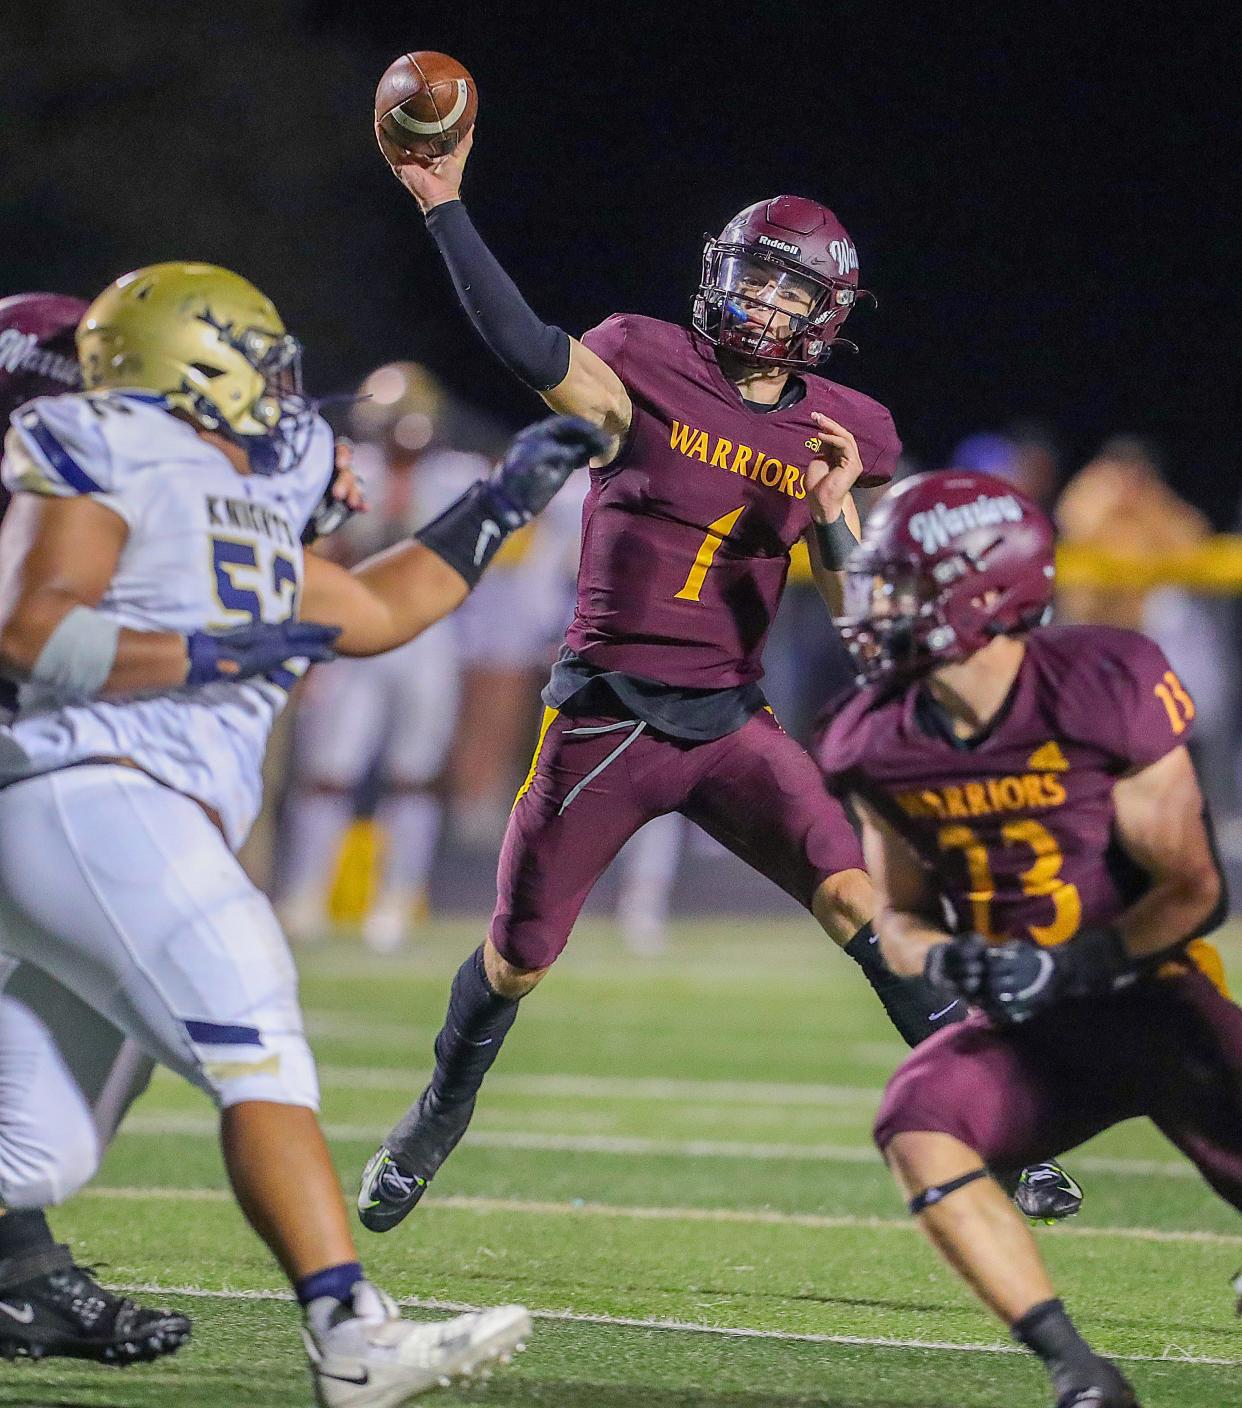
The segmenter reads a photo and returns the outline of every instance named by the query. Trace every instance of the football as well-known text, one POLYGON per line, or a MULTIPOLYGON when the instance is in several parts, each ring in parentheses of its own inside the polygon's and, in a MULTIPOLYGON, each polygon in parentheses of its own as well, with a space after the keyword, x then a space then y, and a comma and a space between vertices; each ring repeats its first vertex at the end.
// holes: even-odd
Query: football
POLYGON ((412 162, 425 165, 452 152, 474 124, 477 111, 477 89, 471 74, 452 57, 431 50, 401 54, 385 71, 375 93, 375 116, 379 143, 386 158, 395 166, 412 162))

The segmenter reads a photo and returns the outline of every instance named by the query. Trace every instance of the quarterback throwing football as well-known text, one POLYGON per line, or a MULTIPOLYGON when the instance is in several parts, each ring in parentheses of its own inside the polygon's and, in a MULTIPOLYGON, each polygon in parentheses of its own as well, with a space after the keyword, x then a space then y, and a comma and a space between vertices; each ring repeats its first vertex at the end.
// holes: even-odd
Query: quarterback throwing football
MULTIPOLYGON (((763 646, 785 585, 791 547, 805 540, 822 594, 838 607, 845 554, 857 543, 852 487, 889 481, 900 449, 889 411, 863 394, 807 372, 825 358, 860 294, 856 248, 832 211, 809 199, 783 195, 742 210, 707 247, 691 328, 633 315, 612 316, 577 341, 533 313, 483 242, 458 194, 472 136, 430 168, 402 165, 396 173, 417 199, 474 327, 506 366, 554 409, 584 417, 607 434, 584 506, 577 609, 543 698, 546 707, 535 760, 511 814, 500 857, 497 905, 486 941, 463 965, 454 982, 431 1082, 370 1161, 362 1180, 358 1211, 365 1226, 384 1232, 407 1215, 467 1127, 482 1081, 527 995, 560 955, 590 889, 627 840, 648 820, 679 811, 798 901, 863 969, 904 1037, 913 1044, 956 1013, 921 983, 896 979, 879 960, 871 924, 876 905, 855 832, 807 752, 778 725, 760 689, 763 646)), ((1052 1170, 1051 1189, 1039 1193, 1054 1212, 1077 1210, 1078 1194, 1058 1208, 1065 1182, 1052 1170)))

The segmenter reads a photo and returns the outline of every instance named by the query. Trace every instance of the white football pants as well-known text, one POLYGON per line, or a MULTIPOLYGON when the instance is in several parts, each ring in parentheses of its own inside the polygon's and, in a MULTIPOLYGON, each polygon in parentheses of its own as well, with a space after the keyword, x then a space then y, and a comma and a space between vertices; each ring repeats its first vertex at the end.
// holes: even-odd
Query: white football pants
POLYGON ((269 904, 248 879, 199 805, 132 769, 92 764, 34 778, 0 790, 0 954, 17 961, 0 996, 0 1202, 13 1207, 41 1206, 64 1199, 92 1177, 118 1121, 148 1075, 143 1058, 166 1065, 209 1093, 221 1107, 255 1099, 317 1108, 318 1094, 313 1060, 304 1038, 294 964, 269 904))

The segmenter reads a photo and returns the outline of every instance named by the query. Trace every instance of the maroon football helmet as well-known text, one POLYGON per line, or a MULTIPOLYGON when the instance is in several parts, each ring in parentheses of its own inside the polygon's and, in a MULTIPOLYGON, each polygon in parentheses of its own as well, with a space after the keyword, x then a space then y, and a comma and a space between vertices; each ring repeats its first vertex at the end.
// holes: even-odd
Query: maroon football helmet
POLYGON ((88 308, 85 302, 52 293, 26 293, 0 298, 0 436, 7 427, 8 416, 20 405, 38 395, 53 395, 80 389, 82 380, 74 343, 75 329, 88 308))
POLYGON ((1050 520, 1035 502, 1006 482, 979 472, 942 471, 916 475, 900 483, 878 504, 846 566, 845 614, 836 621, 863 683, 889 679, 914 679, 936 666, 967 658, 998 635, 1022 633, 1050 619, 1054 572, 1054 532, 1050 520))
POLYGON ((706 340, 747 360, 789 367, 811 367, 825 358, 857 299, 868 296, 858 288, 858 261, 855 247, 835 215, 822 205, 803 197, 784 195, 754 203, 731 219, 718 238, 705 237, 701 284, 693 305, 692 325, 706 340))

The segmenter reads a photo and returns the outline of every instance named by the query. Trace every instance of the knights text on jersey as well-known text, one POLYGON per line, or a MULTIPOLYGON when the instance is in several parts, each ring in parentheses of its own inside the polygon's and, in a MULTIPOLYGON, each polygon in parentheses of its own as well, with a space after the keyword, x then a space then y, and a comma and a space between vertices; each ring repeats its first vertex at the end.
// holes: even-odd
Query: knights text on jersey
POLYGON ((1047 946, 1070 940, 1081 925, 1109 922, 1133 901, 1146 881, 1113 844, 1113 787, 1121 775, 1150 765, 1188 739, 1195 706, 1157 645, 1139 633, 1104 627, 1066 626, 1034 630, 1005 711, 977 743, 961 748, 927 725, 919 706, 920 686, 883 694, 872 688, 855 695, 828 723, 815 752, 838 789, 860 796, 897 828, 928 867, 937 889, 950 906, 957 926, 995 938, 1030 937, 1047 946))
POLYGON ((685 328, 643 317, 620 314, 584 335, 583 342, 618 373, 634 406, 630 431, 616 461, 594 472, 585 505, 576 615, 567 636, 568 647, 592 665, 675 686, 709 689, 733 688, 762 677, 761 651, 784 587, 791 549, 811 524, 803 472, 813 455, 815 410, 842 421, 857 437, 869 484, 888 482, 901 449, 888 411, 869 397, 816 376, 805 376, 805 395, 792 404, 764 412, 747 405, 720 370, 712 348, 685 328))
MULTIPOLYGON (((297 613, 303 567, 300 532, 326 488, 333 462, 332 432, 318 419, 303 461, 287 474, 269 477, 239 475, 224 455, 146 393, 79 393, 31 401, 14 413, 5 446, 2 481, 9 490, 61 497, 87 494, 119 515, 130 529, 115 575, 97 609, 127 629, 154 631, 222 630, 257 620, 281 621, 297 613)), ((271 725, 307 662, 293 659, 268 677, 128 700, 77 700, 45 698, 29 686, 22 688, 17 719, 7 730, 6 758, 20 748, 7 778, 44 772, 95 756, 128 756, 166 785, 206 803, 220 815, 230 845, 241 845, 260 804, 262 759, 271 725)))

